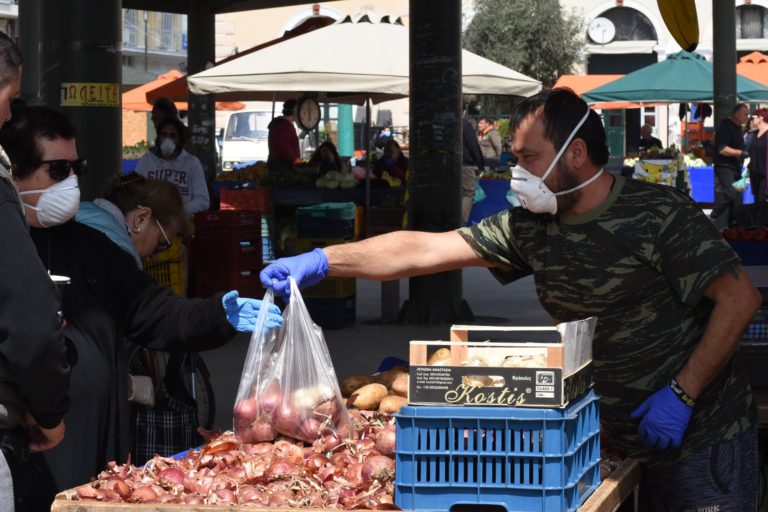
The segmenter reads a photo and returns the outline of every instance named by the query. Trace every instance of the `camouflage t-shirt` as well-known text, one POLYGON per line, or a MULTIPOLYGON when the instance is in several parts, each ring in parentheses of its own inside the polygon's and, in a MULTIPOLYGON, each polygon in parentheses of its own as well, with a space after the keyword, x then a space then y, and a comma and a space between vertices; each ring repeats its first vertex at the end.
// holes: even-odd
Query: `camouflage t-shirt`
POLYGON ((713 304, 704 294, 717 278, 740 263, 738 257, 692 200, 672 187, 649 184, 616 176, 611 192, 600 206, 582 215, 534 214, 521 208, 509 209, 459 232, 480 257, 497 265, 490 271, 504 284, 533 273, 539 300, 555 322, 573 321, 595 315, 598 319, 593 348, 595 387, 602 396, 601 424, 609 440, 627 454, 651 464, 670 463, 715 442, 734 437, 756 423, 756 409, 739 357, 734 357, 699 397, 681 449, 662 454, 644 447, 636 434, 637 424, 629 414, 651 394, 667 384, 681 370, 705 330, 713 304))

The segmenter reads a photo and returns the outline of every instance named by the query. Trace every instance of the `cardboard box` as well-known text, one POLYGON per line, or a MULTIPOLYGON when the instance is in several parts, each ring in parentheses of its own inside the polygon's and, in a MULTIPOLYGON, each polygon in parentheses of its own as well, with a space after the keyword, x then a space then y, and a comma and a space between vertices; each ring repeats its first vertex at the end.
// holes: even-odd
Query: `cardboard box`
POLYGON ((409 404, 417 405, 460 405, 538 407, 566 407, 569 402, 585 393, 593 385, 592 364, 592 340, 597 319, 592 317, 585 320, 564 323, 553 327, 514 327, 452 326, 451 341, 411 341, 410 348, 409 404), (530 342, 471 342, 468 335, 473 331, 508 333, 552 332, 560 338, 559 342, 552 343, 530 342), (449 348, 450 358, 437 364, 427 365, 429 355, 440 348, 449 348))

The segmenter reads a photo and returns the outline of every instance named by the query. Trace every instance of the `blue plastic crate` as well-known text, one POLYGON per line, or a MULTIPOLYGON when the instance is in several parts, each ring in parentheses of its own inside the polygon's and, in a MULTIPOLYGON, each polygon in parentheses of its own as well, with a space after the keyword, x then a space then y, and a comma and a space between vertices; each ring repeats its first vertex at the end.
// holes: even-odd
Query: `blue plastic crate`
POLYGON ((297 218, 304 218, 309 217, 321 219, 355 220, 356 203, 352 202, 326 202, 313 205, 297 208, 296 212, 297 218))
POLYGON ((405 510, 428 511, 449 511, 453 506, 492 505, 505 507, 509 511, 575 511, 600 483, 599 397, 591 390, 565 409, 552 409, 457 406, 405 406, 396 416, 396 449, 395 504, 405 510))

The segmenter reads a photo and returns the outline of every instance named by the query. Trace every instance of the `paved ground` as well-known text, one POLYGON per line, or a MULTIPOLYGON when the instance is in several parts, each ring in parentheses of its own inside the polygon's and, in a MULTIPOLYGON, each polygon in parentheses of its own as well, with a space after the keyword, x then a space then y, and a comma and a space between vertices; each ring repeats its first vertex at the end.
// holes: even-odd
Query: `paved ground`
MULTIPOLYGON (((396 356, 407 359, 409 340, 434 340, 447 339, 450 325, 417 326, 381 323, 381 287, 379 281, 357 280, 357 323, 352 327, 324 332, 337 376, 342 377, 352 374, 375 372, 380 361, 387 356, 396 356)), ((550 325, 549 317, 540 306, 536 297, 532 278, 527 278, 506 286, 499 284, 486 269, 466 269, 464 273, 464 296, 477 318, 476 324, 511 325, 550 325)), ((231 429, 231 413, 250 337, 242 335, 226 346, 203 354, 210 371, 217 404, 216 428, 231 429)), ((401 304, 408 295, 408 279, 400 281, 401 304)))

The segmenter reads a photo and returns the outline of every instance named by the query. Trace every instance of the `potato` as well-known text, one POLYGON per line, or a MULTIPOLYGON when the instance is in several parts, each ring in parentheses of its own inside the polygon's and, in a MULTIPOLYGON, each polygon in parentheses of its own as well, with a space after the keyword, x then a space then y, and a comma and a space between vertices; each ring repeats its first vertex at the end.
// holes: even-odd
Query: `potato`
POLYGON ((397 370, 389 370, 376 375, 375 378, 375 382, 383 385, 389 389, 396 378, 400 375, 405 374, 405 372, 397 370))
POLYGON ((449 348, 443 348, 439 349, 432 354, 428 359, 427 364, 430 365, 439 365, 437 364, 445 365, 447 361, 451 359, 451 352, 449 348))
POLYGON ((380 403, 378 411, 388 414, 393 414, 399 411, 402 406, 407 405, 408 401, 407 399, 400 396, 392 395, 388 395, 383 398, 380 403))
POLYGON ((390 387, 391 392, 395 395, 402 397, 407 398, 408 394, 409 384, 409 374, 405 373, 400 373, 395 379, 392 383, 390 387))
POLYGON ((357 409, 370 410, 375 410, 379 405, 382 399, 388 395, 388 390, 383 384, 373 383, 364 386, 356 390, 350 397, 348 404, 350 404, 357 409))
POLYGON ((375 381, 374 377, 369 375, 351 375, 343 379, 340 384, 340 389, 342 396, 347 397, 351 395, 356 390, 368 384, 374 383, 375 381))

